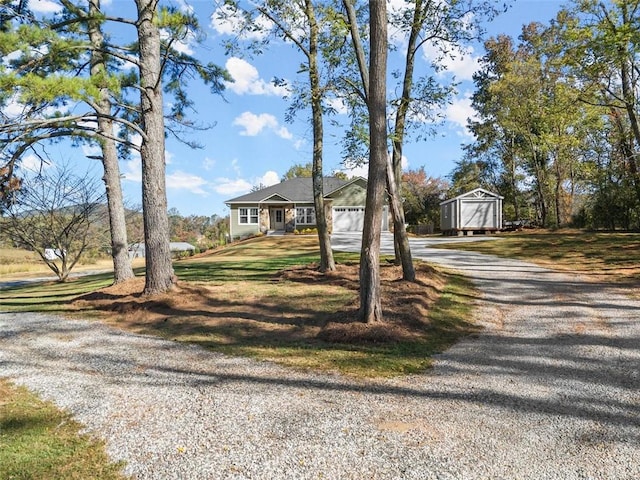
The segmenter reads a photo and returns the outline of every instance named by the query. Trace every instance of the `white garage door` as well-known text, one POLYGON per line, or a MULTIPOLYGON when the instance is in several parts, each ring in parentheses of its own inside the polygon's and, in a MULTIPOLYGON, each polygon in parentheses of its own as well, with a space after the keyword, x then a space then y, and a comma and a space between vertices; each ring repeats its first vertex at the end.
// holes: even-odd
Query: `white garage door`
POLYGON ((333 232, 363 231, 364 219, 364 214, 365 210, 364 207, 333 207, 333 232))
POLYGON ((463 202, 461 206, 462 228, 476 228, 480 229, 485 228, 496 228, 496 219, 495 202, 463 202))

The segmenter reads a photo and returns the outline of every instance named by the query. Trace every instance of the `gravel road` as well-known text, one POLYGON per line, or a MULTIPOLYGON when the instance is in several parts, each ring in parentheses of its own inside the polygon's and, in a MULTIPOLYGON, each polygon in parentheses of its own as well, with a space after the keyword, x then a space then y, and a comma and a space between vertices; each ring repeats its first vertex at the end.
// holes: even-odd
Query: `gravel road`
MULTIPOLYGON (((577 276, 557 273, 525 263, 463 252, 431 249, 424 243, 413 244, 414 256, 453 266, 473 279, 482 293, 476 320, 487 327, 481 335, 466 339, 438 357, 435 367, 424 374, 376 382, 356 381, 339 376, 297 373, 268 363, 225 356, 155 338, 124 333, 94 322, 70 321, 50 316, 0 313, 0 374, 26 386, 73 413, 92 432, 106 439, 110 456, 127 462, 125 473, 142 479, 640 479, 640 305, 606 285, 587 283, 577 276)), ((357 248, 357 240, 336 239, 336 248, 357 248)))

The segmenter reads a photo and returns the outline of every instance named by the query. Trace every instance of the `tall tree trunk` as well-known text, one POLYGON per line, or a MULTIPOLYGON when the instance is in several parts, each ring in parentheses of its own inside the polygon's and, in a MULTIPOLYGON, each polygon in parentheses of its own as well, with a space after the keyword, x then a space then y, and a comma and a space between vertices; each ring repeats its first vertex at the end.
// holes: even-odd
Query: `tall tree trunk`
POLYGON ((381 321, 383 317, 381 302, 380 268, 379 259, 382 213, 385 191, 386 169, 388 153, 387 148, 386 107, 387 43, 387 20, 386 3, 378 0, 369 0, 370 26, 370 50, 369 83, 367 103, 369 118, 370 147, 366 207, 360 261, 360 317, 362 321, 369 323, 381 321))
POLYGON ((554 198, 556 214, 555 217, 556 227, 559 228, 562 226, 561 204, 562 190, 562 186, 563 180, 559 163, 560 154, 556 152, 555 159, 555 171, 556 181, 554 193, 555 198, 554 198))
POLYGON ((528 139, 531 147, 532 163, 534 174, 535 183, 538 200, 538 210, 541 226, 546 227, 547 225, 547 198, 544 190, 544 186, 546 183, 546 172, 544 164, 543 165, 544 159, 538 153, 536 146, 531 138, 528 139))
POLYGON ((398 250, 402 267, 404 280, 414 282, 415 280, 415 272, 408 237, 406 230, 404 213, 398 190, 398 183, 396 179, 393 166, 390 159, 387 155, 387 185, 389 192, 389 198, 394 224, 394 241, 398 250))
POLYGON ((415 281, 415 274, 410 247, 406 230, 403 205, 401 200, 402 158, 407 113, 410 105, 413 86, 413 78, 418 38, 425 21, 425 11, 429 6, 425 6, 423 0, 416 0, 413 9, 413 19, 409 35, 406 54, 402 93, 395 117, 393 137, 392 165, 389 180, 395 177, 395 185, 389 189, 394 227, 394 244, 397 264, 401 264, 403 268, 403 279, 410 281, 415 281))
POLYGON ((142 200, 144 224, 146 275, 144 294, 149 295, 167 292, 175 282, 170 253, 170 238, 167 208, 165 172, 165 134, 163 110, 163 100, 161 78, 160 35, 156 22, 158 0, 136 0, 138 14, 137 27, 138 32, 141 93, 141 105, 142 119, 145 135, 140 149, 142 164, 142 200))
MULTIPOLYGON (((128 252, 126 221, 117 152, 115 142, 112 138, 113 134, 113 121, 108 117, 112 111, 112 107, 109 96, 109 89, 105 86, 101 86, 100 97, 95 106, 98 117, 98 132, 105 135, 100 140, 102 151, 102 161, 104 172, 103 180, 105 184, 110 228, 111 246, 114 271, 114 285, 134 277, 128 252)), ((90 72, 93 79, 104 75, 106 80, 106 66, 104 56, 104 39, 98 18, 100 13, 100 0, 89 0, 89 35, 92 47, 90 72)))
POLYGON ((619 111, 614 108, 610 108, 610 116, 620 138, 619 146, 624 156, 625 171, 628 169, 630 180, 636 196, 636 200, 640 203, 640 176, 638 170, 637 162, 635 160, 635 155, 634 142, 632 137, 622 121, 619 111))
POLYGON ((331 246, 331 241, 328 229, 325 208, 323 185, 323 128, 322 95, 320 84, 320 74, 318 68, 318 37, 319 33, 312 1, 306 0, 305 5, 307 17, 310 25, 309 50, 309 73, 311 92, 311 98, 313 133, 313 152, 312 173, 313 193, 320 252, 320 264, 319 268, 321 272, 332 271, 336 269, 331 246))
POLYGON ((511 140, 509 152, 509 159, 510 159, 508 164, 509 178, 511 189, 513 196, 513 201, 515 220, 519 220, 521 219, 519 203, 518 185, 516 171, 516 162, 514 138, 511 135, 511 140))
POLYGON ((623 59, 621 67, 621 80, 626 113, 631 127, 631 131, 635 140, 635 147, 630 149, 627 160, 633 183, 638 201, 640 202, 640 178, 637 158, 640 147, 640 124, 636 112, 635 92, 632 86, 630 68, 625 59, 623 59))

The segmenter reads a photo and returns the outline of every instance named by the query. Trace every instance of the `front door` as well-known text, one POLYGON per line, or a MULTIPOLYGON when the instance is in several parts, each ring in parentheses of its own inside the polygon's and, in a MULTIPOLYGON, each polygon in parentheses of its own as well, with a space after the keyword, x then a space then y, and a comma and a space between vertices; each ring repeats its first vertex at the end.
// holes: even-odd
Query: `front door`
POLYGON ((274 230, 284 230, 285 226, 284 217, 284 211, 282 208, 278 208, 273 210, 273 226, 274 230))

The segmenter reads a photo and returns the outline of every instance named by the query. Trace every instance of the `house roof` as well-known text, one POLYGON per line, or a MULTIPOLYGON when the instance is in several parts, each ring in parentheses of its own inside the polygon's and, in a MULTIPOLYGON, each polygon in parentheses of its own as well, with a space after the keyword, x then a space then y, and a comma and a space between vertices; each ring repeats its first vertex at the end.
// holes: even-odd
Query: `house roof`
MULTIPOLYGON (((277 184, 226 201, 225 204, 274 202, 313 203, 313 195, 312 178, 308 177, 296 177, 277 184)), ((345 187, 359 180, 363 180, 360 176, 349 180, 344 180, 337 177, 324 177, 323 182, 323 192, 326 197, 345 187)))
POLYGON ((482 188, 477 188, 462 194, 450 199, 440 202, 440 206, 441 205, 465 198, 472 198, 476 199, 491 198, 503 199, 504 197, 492 192, 482 188))

